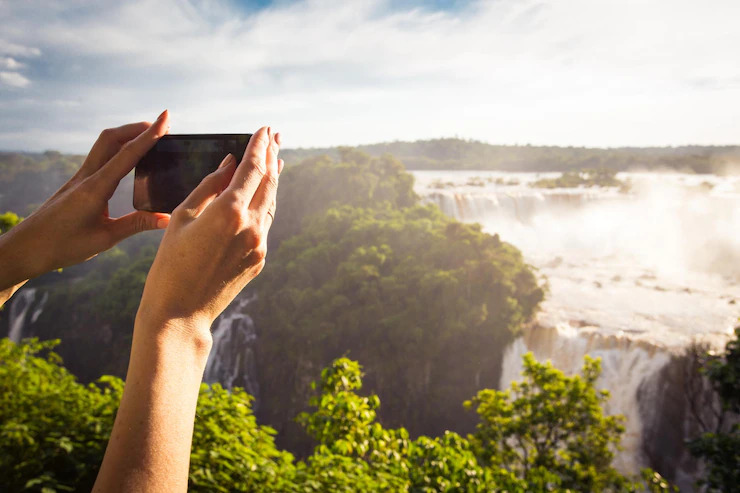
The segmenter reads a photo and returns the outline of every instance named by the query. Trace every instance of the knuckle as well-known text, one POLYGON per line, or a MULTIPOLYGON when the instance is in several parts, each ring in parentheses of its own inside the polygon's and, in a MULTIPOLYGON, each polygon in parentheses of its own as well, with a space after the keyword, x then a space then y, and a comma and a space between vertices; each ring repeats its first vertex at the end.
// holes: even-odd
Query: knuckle
POLYGON ((149 224, 149 219, 142 215, 138 216, 134 219, 134 230, 137 232, 141 232, 146 231, 150 229, 149 224))
POLYGON ((279 178, 277 174, 272 172, 268 172, 265 176, 266 184, 267 187, 271 190, 277 189, 279 184, 279 178))
POLYGON ((126 153, 133 154, 135 149, 134 141, 128 141, 122 145, 121 150, 122 153, 126 153))
POLYGON ((256 224, 252 223, 245 231, 244 234, 245 242, 245 246, 246 250, 252 252, 252 253, 257 252, 261 249, 266 248, 264 244, 264 234, 260 228, 256 224))
POLYGON ((253 264, 264 264, 266 260, 267 252, 266 245, 262 244, 256 248, 252 249, 250 253, 250 259, 253 264))
POLYGON ((114 142, 115 138, 115 133, 114 129, 110 128, 105 128, 107 129, 102 130, 98 138, 98 141, 100 141, 104 143, 110 143, 114 142))
POLYGON ((138 160, 144 156, 142 154, 134 139, 123 144, 121 147, 120 153, 129 158, 134 160, 138 160))
POLYGON ((188 216, 188 210, 181 203, 172 211, 171 216, 171 221, 178 222, 185 220, 188 216))
POLYGON ((222 228, 229 234, 236 234, 243 230, 245 221, 243 209, 238 202, 230 202, 222 212, 220 216, 222 224, 222 228))
POLYGON ((248 158, 248 163, 252 169, 256 170, 260 176, 264 176, 267 172, 266 164, 264 160, 260 156, 252 154, 248 158))

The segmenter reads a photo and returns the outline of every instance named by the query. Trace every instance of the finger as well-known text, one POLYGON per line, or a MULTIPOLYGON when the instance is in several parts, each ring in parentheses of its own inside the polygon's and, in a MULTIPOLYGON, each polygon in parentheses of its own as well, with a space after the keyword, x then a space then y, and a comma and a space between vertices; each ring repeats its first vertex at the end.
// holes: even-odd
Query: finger
POLYGON ((205 209, 229 184, 236 168, 236 159, 232 154, 228 154, 221 163, 217 170, 205 177, 201 182, 182 203, 178 208, 186 211, 189 216, 194 218, 199 216, 205 209))
POLYGON ((269 133, 270 140, 266 154, 266 159, 267 169, 272 171, 277 174, 279 174, 278 154, 280 146, 279 145, 277 139, 280 135, 277 133, 269 133))
POLYGON ((269 227, 274 218, 276 198, 278 186, 278 175, 274 172, 267 172, 250 205, 250 209, 253 210, 260 219, 261 225, 269 227), (272 214, 271 218, 267 220, 268 213, 272 214))
MULTIPOLYGON (((277 132, 275 135, 275 139, 274 139, 278 146, 278 148, 282 147, 282 140, 281 133, 277 132)), ((284 167, 284 162, 282 159, 278 159, 277 164, 277 169, 279 175, 282 171, 284 167)))
POLYGON ((267 150, 270 144, 269 127, 262 127, 251 137, 246 149, 241 163, 238 167, 230 184, 229 189, 246 204, 249 204, 267 171, 267 150))
POLYGON ((128 174, 140 160, 166 132, 168 127, 168 112, 166 109, 150 127, 136 137, 125 144, 121 148, 108 162, 103 165, 97 173, 105 184, 112 187, 113 191, 122 178, 128 174))
POLYGON ((250 209, 254 210, 261 219, 263 226, 265 223, 267 214, 272 206, 275 202, 278 183, 279 172, 278 171, 279 167, 277 157, 279 151, 279 147, 273 136, 267 150, 266 155, 267 171, 250 204, 250 209))
POLYGON ((166 228, 169 223, 170 218, 169 214, 159 213, 154 213, 141 211, 137 211, 111 221, 108 226, 114 244, 119 242, 124 239, 137 233, 150 230, 166 228))
POLYGON ((107 129, 103 130, 86 158, 79 172, 82 177, 86 177, 91 175, 101 167, 117 153, 125 143, 135 138, 148 129, 152 124, 148 122, 139 122, 125 125, 115 128, 107 129))

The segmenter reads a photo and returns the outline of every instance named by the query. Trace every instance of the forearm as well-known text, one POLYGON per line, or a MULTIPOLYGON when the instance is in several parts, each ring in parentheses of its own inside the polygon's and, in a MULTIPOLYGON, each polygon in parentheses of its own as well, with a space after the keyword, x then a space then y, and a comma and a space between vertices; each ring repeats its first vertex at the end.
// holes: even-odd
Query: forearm
POLYGON ((17 249, 13 244, 11 231, 0 236, 0 306, 3 306, 10 298, 29 278, 23 268, 24 262, 24 258, 18 258, 17 249))
POLYGON ((199 389, 211 344, 209 327, 182 321, 151 322, 140 314, 137 318, 127 378, 120 406, 94 491, 186 491, 193 428, 199 389))

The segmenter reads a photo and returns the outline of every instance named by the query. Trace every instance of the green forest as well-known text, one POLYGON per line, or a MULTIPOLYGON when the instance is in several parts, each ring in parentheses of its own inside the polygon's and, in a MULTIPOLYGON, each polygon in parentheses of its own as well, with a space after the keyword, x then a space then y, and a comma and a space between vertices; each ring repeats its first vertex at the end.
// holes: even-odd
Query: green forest
MULTIPOLYGON (((546 294, 546 286, 514 246, 472 224, 463 224, 443 215, 435 206, 421 206, 403 162, 389 154, 373 155, 358 149, 340 148, 333 154, 311 156, 283 171, 265 271, 247 288, 258 295, 250 310, 258 330, 257 369, 259 407, 244 390, 202 385, 191 459, 190 488, 195 491, 664 491, 672 488, 658 473, 646 469, 641 477, 624 477, 611 465, 623 431, 623 417, 604 415, 603 406, 609 395, 595 387, 600 361, 586 358, 581 375, 568 377, 547 364, 525 357, 523 380, 508 389, 498 389, 504 348, 533 317, 546 294)), ((162 232, 146 232, 89 261, 28 283, 48 295, 44 309, 28 330, 36 339, 17 345, 4 338, 0 351, 0 477, 6 478, 10 491, 70 491, 89 488, 94 480, 120 398, 137 307, 162 232)), ((0 211, 28 215, 75 170, 82 158, 51 152, 40 154, 0 154, 0 211)), ((693 445, 695 454, 708 460, 707 484, 717 490, 737 479, 738 427, 730 433, 707 434, 693 445)), ((729 407, 737 413, 737 342, 726 353, 706 360, 706 374, 729 407)), ((131 183, 128 179, 111 202, 111 213, 130 207, 131 183)), ((4 232, 21 218, 6 213, 0 227, 4 232)), ((7 311, 0 312, 0 331, 7 334, 7 311)))

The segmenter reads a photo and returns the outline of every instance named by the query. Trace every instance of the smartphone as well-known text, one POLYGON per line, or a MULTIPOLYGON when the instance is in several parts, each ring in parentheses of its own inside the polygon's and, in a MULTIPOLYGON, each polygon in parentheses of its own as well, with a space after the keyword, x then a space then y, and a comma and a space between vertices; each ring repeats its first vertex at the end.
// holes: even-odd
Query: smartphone
POLYGON ((133 207, 138 210, 170 213, 186 198, 205 176, 216 170, 226 155, 231 152, 240 163, 252 134, 181 134, 181 135, 164 135, 136 166, 134 184, 133 207))

